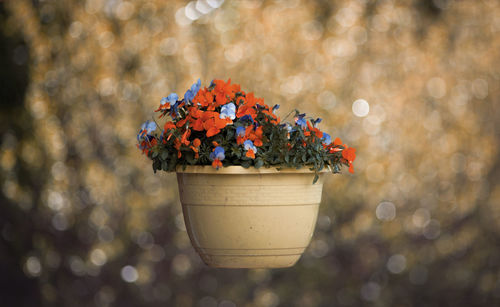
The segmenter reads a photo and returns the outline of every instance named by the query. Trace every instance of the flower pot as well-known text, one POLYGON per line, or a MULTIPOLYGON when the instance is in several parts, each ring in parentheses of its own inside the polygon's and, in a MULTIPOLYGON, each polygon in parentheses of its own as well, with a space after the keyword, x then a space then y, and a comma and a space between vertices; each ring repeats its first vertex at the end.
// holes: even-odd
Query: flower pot
POLYGON ((232 268, 276 268, 294 266, 310 242, 315 226, 322 193, 324 173, 320 174, 319 180, 313 185, 314 173, 307 168, 299 169, 286 169, 279 171, 273 168, 248 169, 238 166, 226 167, 216 170, 210 166, 189 166, 184 170, 178 168, 177 177, 185 222, 192 245, 205 263, 211 267, 232 268))

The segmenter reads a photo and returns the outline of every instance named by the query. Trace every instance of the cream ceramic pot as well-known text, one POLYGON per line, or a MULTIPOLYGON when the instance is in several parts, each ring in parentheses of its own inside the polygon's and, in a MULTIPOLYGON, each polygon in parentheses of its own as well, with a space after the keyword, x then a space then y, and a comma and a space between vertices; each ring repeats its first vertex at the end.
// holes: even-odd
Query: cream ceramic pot
POLYGON ((320 174, 319 180, 312 185, 314 174, 307 167, 299 170, 291 169, 277 170, 273 168, 247 169, 240 166, 231 166, 216 170, 210 166, 189 166, 184 170, 178 169, 177 174, 180 195, 186 227, 193 246, 204 262, 209 266, 227 268, 276 268, 293 266, 298 260, 310 241, 314 230, 321 199, 324 173, 320 174))

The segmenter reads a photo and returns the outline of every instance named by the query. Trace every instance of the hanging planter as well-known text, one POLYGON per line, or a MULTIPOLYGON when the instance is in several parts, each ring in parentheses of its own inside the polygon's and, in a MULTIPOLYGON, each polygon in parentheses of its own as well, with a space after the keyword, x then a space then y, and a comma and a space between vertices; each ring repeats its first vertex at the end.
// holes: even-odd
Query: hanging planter
POLYGON ((238 268, 288 267, 295 264, 308 245, 314 230, 322 192, 323 180, 323 173, 315 184, 311 184, 316 173, 307 169, 292 169, 280 170, 263 168, 259 169, 252 168, 246 169, 240 166, 231 166, 216 170, 209 166, 190 166, 185 169, 177 172, 180 196, 185 222, 192 245, 206 264, 215 267, 238 268))
POLYGON ((161 118, 168 114, 172 120, 164 123, 162 131, 157 131, 158 124, 155 120, 144 123, 137 137, 139 147, 153 162, 153 170, 176 171, 185 222, 192 245, 206 264, 213 267, 236 268, 264 268, 287 267, 294 265, 308 245, 313 233, 321 200, 324 173, 329 170, 334 173, 340 172, 341 166, 346 165, 352 173, 355 149, 344 144, 337 137, 333 143, 330 136, 316 128, 321 119, 311 119, 295 110, 294 123, 282 122, 275 112, 280 106, 268 107, 263 100, 241 90, 239 85, 214 79, 208 88, 202 88, 200 79, 185 94, 182 100, 174 93, 162 99, 160 106, 157 110, 161 118))

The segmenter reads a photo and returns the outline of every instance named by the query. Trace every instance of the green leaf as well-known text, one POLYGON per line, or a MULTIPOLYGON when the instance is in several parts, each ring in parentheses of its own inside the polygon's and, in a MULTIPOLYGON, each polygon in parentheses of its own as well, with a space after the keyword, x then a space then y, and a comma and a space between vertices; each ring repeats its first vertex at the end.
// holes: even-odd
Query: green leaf
POLYGON ((255 160, 255 168, 257 168, 257 169, 263 166, 264 165, 264 161, 261 159, 259 158, 255 160))
POLYGON ((163 151, 160 156, 161 159, 163 160, 167 160, 168 156, 168 151, 163 151))
POLYGON ((152 166, 153 166, 153 170, 155 174, 157 170, 161 170, 161 162, 157 159, 155 159, 152 166))
POLYGON ((241 164, 241 166, 245 168, 249 168, 251 166, 251 162, 249 161, 243 161, 241 164))

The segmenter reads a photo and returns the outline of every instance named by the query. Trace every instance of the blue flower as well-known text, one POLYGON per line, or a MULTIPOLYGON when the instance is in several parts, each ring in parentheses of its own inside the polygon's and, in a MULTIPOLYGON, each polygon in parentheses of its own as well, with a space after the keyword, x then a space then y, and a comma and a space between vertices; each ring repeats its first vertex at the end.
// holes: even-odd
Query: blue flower
POLYGON ((155 129, 156 131, 156 123, 153 121, 149 121, 149 120, 142 124, 142 125, 138 135, 137 134, 137 138, 138 142, 141 142, 143 140, 150 140, 150 137, 153 137, 150 135, 155 129))
POLYGON ((245 120, 249 121, 253 123, 254 121, 251 115, 245 115, 241 117, 240 120, 241 121, 245 121, 245 120))
POLYGON ((303 114, 299 114, 295 119, 296 125, 298 125, 302 127, 302 128, 306 128, 307 127, 307 123, 305 119, 304 118, 306 114, 304 112, 303 114))
POLYGON ((195 96, 200 89, 201 87, 201 81, 199 78, 196 83, 195 83, 191 86, 191 90, 194 94, 195 96))
POLYGON ((326 145, 329 145, 330 144, 332 140, 331 141, 331 136, 328 134, 323 132, 322 143, 326 145))
POLYGON ((238 126, 240 127, 237 127, 236 132, 236 137, 243 137, 245 134, 246 128, 242 126, 238 126))
POLYGON ((192 85, 190 89, 185 92, 184 99, 187 104, 188 103, 192 101, 195 97, 201 87, 201 81, 199 78, 198 81, 192 85))
POLYGON ((178 104, 179 106, 178 98, 179 98, 177 94, 175 93, 171 93, 170 95, 161 99, 161 106, 165 106, 168 102, 168 107, 162 108, 160 109, 170 110, 170 115, 173 119, 174 118, 178 115, 179 115, 178 110, 178 104))
POLYGON ((236 107, 234 103, 230 103, 223 105, 221 109, 220 118, 222 119, 227 118, 231 118, 229 119, 234 120, 236 117, 235 113, 236 111, 236 107))
POLYGON ((257 149, 256 147, 251 140, 246 140, 243 145, 244 145, 244 149, 247 150, 251 150, 255 153, 257 153, 257 149))
POLYGON ((209 156, 211 160, 217 160, 221 161, 225 159, 225 151, 223 147, 219 146, 217 146, 209 156))
POLYGON ((176 103, 178 99, 178 95, 176 93, 172 93, 166 97, 163 97, 161 100, 161 105, 166 105, 164 104, 169 103, 170 106, 172 106, 176 103))
POLYGON ((273 106, 272 111, 274 115, 275 113, 280 107, 280 106, 281 105, 277 104, 273 106))
POLYGON ((323 120, 320 118, 318 118, 312 121, 313 122, 313 126, 315 127, 323 120))
POLYGON ((255 159, 256 156, 254 155, 257 153, 257 149, 256 147, 251 140, 247 140, 242 144, 244 145, 244 149, 247 151, 245 155, 246 157, 250 158, 255 159))

